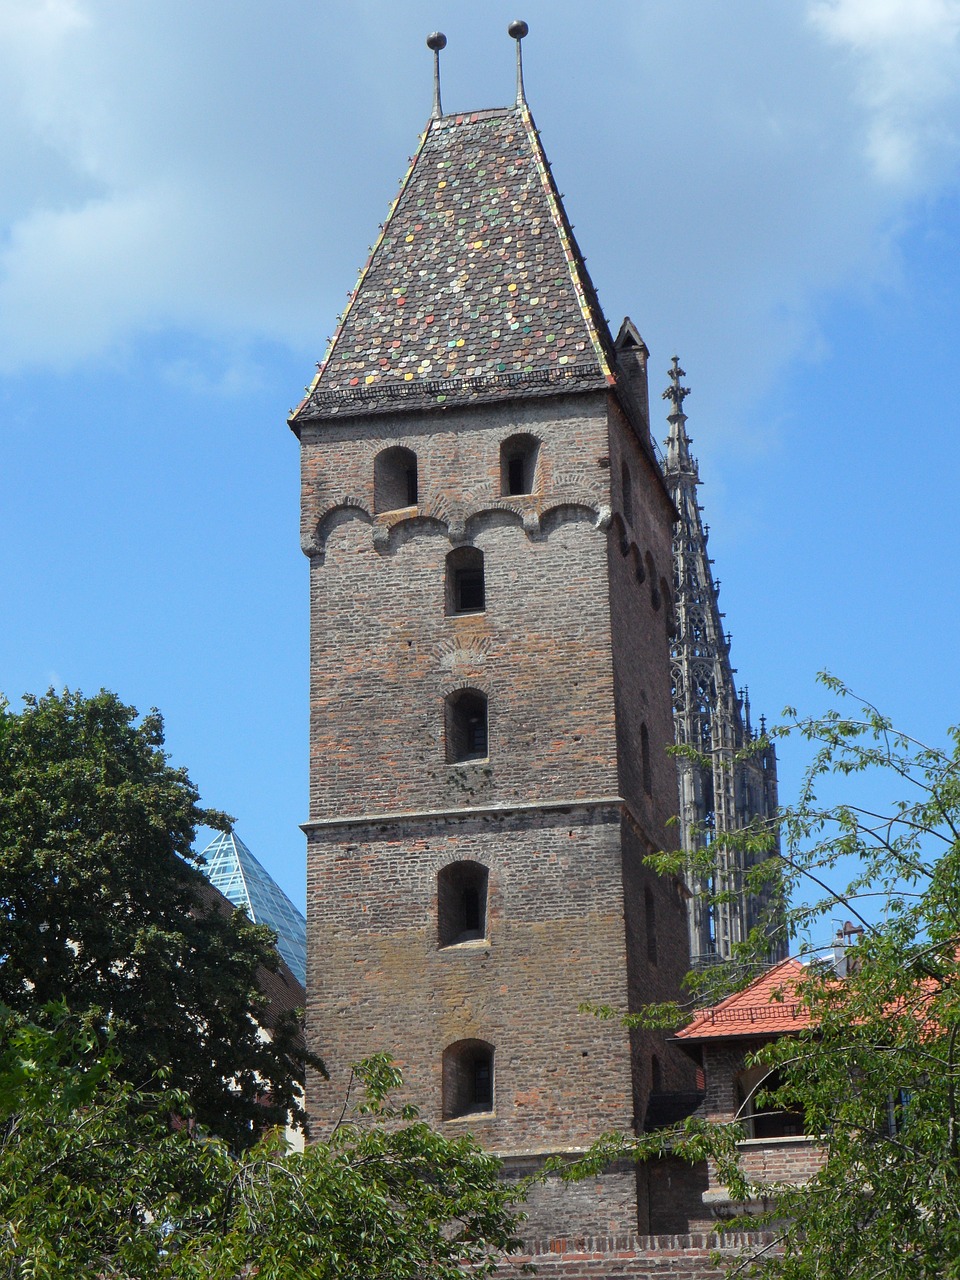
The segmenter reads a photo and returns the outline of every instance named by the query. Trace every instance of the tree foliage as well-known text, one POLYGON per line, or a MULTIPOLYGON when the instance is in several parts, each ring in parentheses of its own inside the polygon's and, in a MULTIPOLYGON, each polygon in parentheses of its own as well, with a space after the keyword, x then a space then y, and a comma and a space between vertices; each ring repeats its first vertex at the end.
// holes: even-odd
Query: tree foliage
MULTIPOLYGON (((767 1067, 770 1083, 757 1094, 757 1108, 803 1111, 805 1133, 817 1136, 823 1153, 823 1169, 802 1186, 751 1182, 740 1162, 741 1124, 713 1125, 696 1117, 659 1134, 604 1139, 579 1168, 588 1174, 614 1156, 643 1159, 669 1151, 693 1161, 712 1158, 715 1181, 753 1210, 736 1227, 776 1229, 777 1247, 739 1260, 737 1273, 791 1280, 823 1280, 835 1276, 890 1280, 960 1278, 960 729, 950 730, 946 748, 929 747, 903 732, 833 677, 821 677, 839 704, 822 716, 801 718, 788 708, 789 722, 773 733, 807 742, 813 753, 796 802, 781 812, 783 843, 779 858, 756 861, 774 846, 761 824, 726 839, 745 867, 748 888, 773 875, 781 880, 786 925, 793 937, 823 935, 838 916, 856 922, 860 941, 844 953, 839 972, 831 949, 806 948, 808 964, 795 996, 812 1013, 809 1031, 782 1037, 749 1056, 746 1065, 767 1067)), ((692 1009, 747 984, 766 964, 767 938, 761 929, 737 949, 734 964, 692 977, 689 1003, 654 1006, 627 1022, 663 1027, 683 1025, 692 1009)), ((682 871, 683 855, 661 854, 654 861, 661 870, 682 871)), ((707 849, 701 872, 714 854, 707 849)))
POLYGON ((119 1076, 137 1089, 148 1089, 163 1072, 189 1097, 191 1111, 205 1128, 239 1146, 254 1142, 259 1124, 281 1122, 289 1112, 301 1119, 299 1080, 305 1055, 294 1018, 281 1018, 268 1042, 259 1031, 264 1004, 257 981, 258 966, 274 970, 278 963, 272 931, 252 924, 242 912, 211 909, 212 896, 191 847, 198 824, 229 829, 226 815, 200 807, 197 790, 184 770, 172 767, 164 753, 163 721, 155 710, 137 722, 137 712, 106 691, 92 697, 51 691, 43 697, 26 697, 21 713, 0 707, 0 1002, 38 1022, 51 1004, 64 1001, 92 1027, 110 1025, 119 1076))
POLYGON ((162 1086, 148 1093, 114 1078, 117 1052, 61 1007, 50 1010, 42 1028, 6 1010, 0 1022, 0 1277, 82 1280, 236 1280, 246 1276, 279 1280, 460 1280, 463 1266, 481 1278, 494 1270, 497 1258, 516 1248, 517 1194, 498 1179, 499 1164, 465 1137, 451 1142, 418 1121, 412 1109, 392 1110, 388 1096, 400 1077, 385 1058, 374 1058, 359 1067, 360 1102, 333 1133, 301 1154, 285 1152, 281 1139, 271 1136, 238 1154, 187 1125, 170 1126, 170 1117, 190 1106, 184 1094, 162 1086))
POLYGON ((827 1258, 831 1274, 910 1280, 960 1276, 960 871, 960 729, 950 731, 948 748, 928 747, 896 728, 869 703, 848 711, 853 696, 838 680, 823 677, 842 704, 822 717, 793 720, 790 730, 814 746, 798 802, 784 812, 784 873, 803 903, 791 912, 795 930, 841 912, 857 921, 863 933, 840 975, 826 957, 815 955, 798 990, 812 1014, 809 1032, 771 1044, 756 1059, 778 1071, 783 1084, 766 1099, 769 1106, 803 1108, 807 1133, 819 1135, 825 1159, 821 1172, 802 1188, 780 1188, 776 1213, 782 1225, 782 1254, 757 1262, 754 1271, 791 1280, 820 1280, 827 1258))

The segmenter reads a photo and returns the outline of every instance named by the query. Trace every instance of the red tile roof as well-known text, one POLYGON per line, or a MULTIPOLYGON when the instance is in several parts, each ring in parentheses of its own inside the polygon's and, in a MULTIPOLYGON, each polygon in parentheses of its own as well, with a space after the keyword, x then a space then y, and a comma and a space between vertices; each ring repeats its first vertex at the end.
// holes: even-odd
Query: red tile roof
POLYGON ((787 959, 772 967, 743 990, 727 997, 716 1005, 698 1012, 690 1024, 676 1034, 678 1039, 686 1043, 717 1039, 739 1039, 744 1037, 778 1035, 806 1029, 811 1021, 809 1011, 799 1003, 796 992, 798 983, 806 968, 797 960, 787 959))
POLYGON ((530 392, 609 386, 614 381, 612 341, 527 106, 432 119, 307 396, 290 420, 292 424, 329 415, 448 405, 530 392))

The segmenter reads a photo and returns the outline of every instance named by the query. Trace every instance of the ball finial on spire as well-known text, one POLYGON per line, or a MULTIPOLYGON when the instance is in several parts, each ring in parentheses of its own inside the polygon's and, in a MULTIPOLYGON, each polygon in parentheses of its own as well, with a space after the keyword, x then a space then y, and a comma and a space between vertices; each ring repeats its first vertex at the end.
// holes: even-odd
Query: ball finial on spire
POLYGON ((447 45, 447 39, 444 33, 440 31, 434 31, 427 36, 426 43, 428 48, 432 50, 434 57, 434 88, 432 118, 440 118, 442 114, 440 91, 440 74, 439 59, 440 51, 447 45))
POLYGON ((529 25, 524 20, 515 20, 508 25, 508 33, 516 42, 517 70, 517 86, 516 103, 518 107, 525 104, 522 64, 522 41, 529 31, 529 25))

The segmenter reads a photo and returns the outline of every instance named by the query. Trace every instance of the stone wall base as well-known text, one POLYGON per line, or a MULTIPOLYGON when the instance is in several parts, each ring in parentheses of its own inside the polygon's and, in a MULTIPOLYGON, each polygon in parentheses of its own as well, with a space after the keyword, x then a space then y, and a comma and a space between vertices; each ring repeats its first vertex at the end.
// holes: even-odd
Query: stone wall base
POLYGON ((520 1275, 524 1264, 533 1264, 537 1276, 554 1280, 723 1280, 729 1263, 771 1248, 776 1238, 770 1233, 731 1232, 722 1234, 700 1233, 679 1235, 558 1238, 546 1241, 528 1242, 526 1253, 503 1263, 496 1274, 504 1280, 520 1275))

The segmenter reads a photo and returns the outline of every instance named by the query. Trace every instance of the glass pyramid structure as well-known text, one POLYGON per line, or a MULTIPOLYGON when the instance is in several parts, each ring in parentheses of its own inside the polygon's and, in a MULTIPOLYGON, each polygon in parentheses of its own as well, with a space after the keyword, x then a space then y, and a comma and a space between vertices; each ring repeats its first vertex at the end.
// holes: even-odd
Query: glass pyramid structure
POLYGON ((304 917, 244 843, 234 832, 218 834, 201 853, 207 864, 202 868, 207 878, 234 906, 244 908, 254 923, 268 926, 277 933, 277 950, 302 985, 306 983, 306 922, 304 917))

